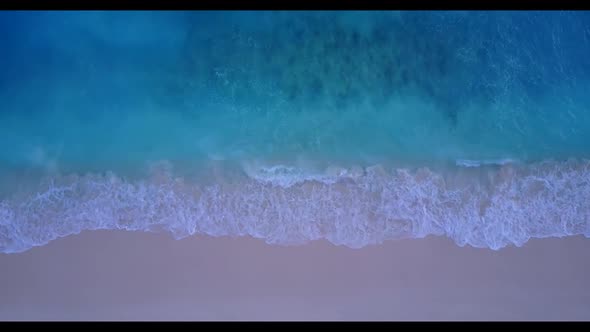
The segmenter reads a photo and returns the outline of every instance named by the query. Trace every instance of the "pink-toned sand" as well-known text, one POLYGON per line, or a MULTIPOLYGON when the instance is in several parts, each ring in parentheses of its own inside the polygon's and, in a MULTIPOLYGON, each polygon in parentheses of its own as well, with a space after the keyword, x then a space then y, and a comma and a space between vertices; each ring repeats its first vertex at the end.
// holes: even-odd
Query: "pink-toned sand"
POLYGON ((499 251, 459 247, 444 238, 394 241, 361 249, 351 249, 320 242, 294 247, 271 246, 257 239, 193 237, 178 241, 165 234, 96 231, 68 237, 20 254, 0 255, 0 320, 367 320, 590 320, 590 240, 582 237, 534 240, 521 248, 509 248, 499 251))

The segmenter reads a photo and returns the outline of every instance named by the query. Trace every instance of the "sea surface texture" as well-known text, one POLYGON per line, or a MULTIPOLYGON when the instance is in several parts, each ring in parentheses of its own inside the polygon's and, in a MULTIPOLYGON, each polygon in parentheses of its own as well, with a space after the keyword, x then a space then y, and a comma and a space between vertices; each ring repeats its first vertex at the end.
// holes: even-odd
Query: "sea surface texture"
POLYGON ((0 11, 0 252, 17 253, 81 231, 101 229, 168 232, 177 238, 195 235, 257 237, 271 244, 292 245, 323 239, 355 249, 393 239, 447 236, 459 244, 496 250, 508 246, 520 246, 532 238, 590 235, 590 12, 443 12, 356 12, 352 11, 324 12, 209 12, 92 12, 22 12, 0 11))

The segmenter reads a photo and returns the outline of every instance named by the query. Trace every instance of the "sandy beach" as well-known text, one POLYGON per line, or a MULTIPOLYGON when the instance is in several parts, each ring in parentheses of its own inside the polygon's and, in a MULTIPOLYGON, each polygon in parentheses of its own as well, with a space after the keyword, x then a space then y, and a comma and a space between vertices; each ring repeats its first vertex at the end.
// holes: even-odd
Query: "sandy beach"
POLYGON ((201 236, 175 240, 166 234, 139 233, 116 231, 93 231, 61 239, 20 254, 0 254, 0 320, 585 320, 590 319, 590 288, 586 287, 590 276, 590 266, 585 262, 590 255, 590 240, 581 237, 533 240, 521 248, 510 247, 499 251, 458 246, 444 238, 392 241, 381 245, 355 249, 335 246, 326 242, 315 242, 302 246, 286 247, 269 245, 260 240, 248 238, 214 238, 201 236))

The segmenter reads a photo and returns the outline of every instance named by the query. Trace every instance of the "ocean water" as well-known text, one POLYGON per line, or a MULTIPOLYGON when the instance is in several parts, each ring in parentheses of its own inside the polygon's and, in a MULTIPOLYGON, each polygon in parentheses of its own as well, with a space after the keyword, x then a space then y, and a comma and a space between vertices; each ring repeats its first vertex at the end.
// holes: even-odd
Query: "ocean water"
POLYGON ((590 235, 590 13, 545 11, 319 12, 210 12, 92 12, 2 12, 0 19, 0 252, 17 253, 84 230, 114 229, 167 232, 177 238, 200 234, 215 236, 252 236, 277 245, 293 245, 321 239, 355 248, 395 239, 445 235, 459 244, 496 250, 511 245, 521 246, 531 238, 590 235))

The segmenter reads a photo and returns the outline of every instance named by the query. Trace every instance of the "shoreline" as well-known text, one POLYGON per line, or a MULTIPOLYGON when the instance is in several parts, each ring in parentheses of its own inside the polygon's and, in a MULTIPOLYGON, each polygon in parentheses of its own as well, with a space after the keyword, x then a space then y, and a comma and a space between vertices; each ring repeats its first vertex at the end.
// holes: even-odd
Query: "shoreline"
POLYGON ((49 178, 27 191, 24 184, 7 199, 0 199, 0 252, 21 252, 33 245, 44 244, 56 238, 86 230, 164 230, 178 237, 197 234, 220 236, 249 235, 266 240, 270 243, 298 243, 321 239, 355 248, 399 238, 421 238, 428 235, 445 235, 457 243, 497 249, 510 244, 522 245, 532 238, 542 238, 581 235, 589 236, 587 200, 590 194, 587 178, 590 173, 590 161, 580 162, 570 161, 565 163, 544 163, 524 169, 507 165, 490 172, 485 169, 470 168, 450 174, 435 173, 427 169, 389 171, 379 166, 342 173, 336 170, 320 179, 293 181, 301 174, 280 172, 238 178, 226 177, 222 170, 211 168, 211 175, 202 183, 177 176, 166 164, 154 169, 151 175, 143 180, 131 181, 112 173, 102 174, 59 176, 49 178))

